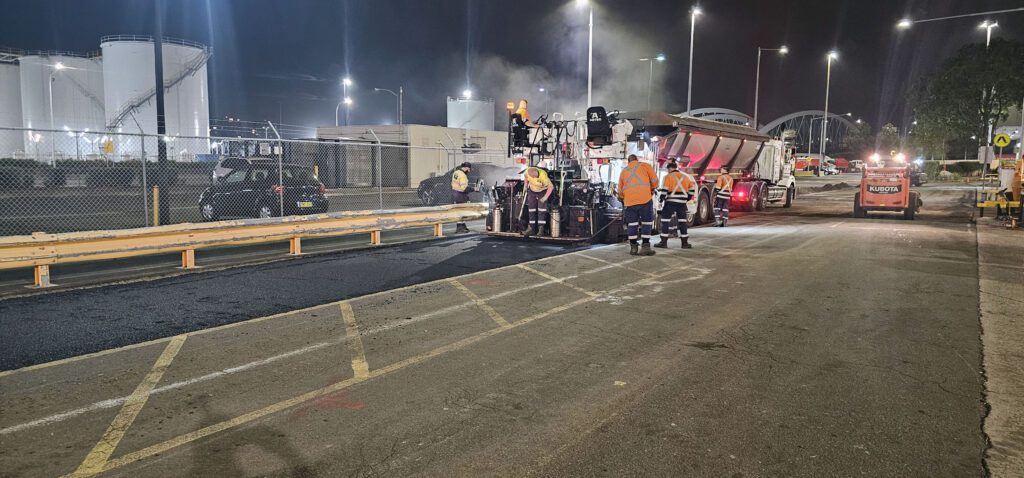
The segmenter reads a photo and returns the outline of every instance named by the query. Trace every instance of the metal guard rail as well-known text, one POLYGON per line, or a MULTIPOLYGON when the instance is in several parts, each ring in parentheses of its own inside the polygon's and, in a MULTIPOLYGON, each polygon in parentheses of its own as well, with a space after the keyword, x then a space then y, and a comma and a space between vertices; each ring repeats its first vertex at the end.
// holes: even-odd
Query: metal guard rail
POLYGON ((365 233, 370 233, 370 245, 380 245, 381 231, 433 226, 433 235, 440 238, 442 224, 483 218, 486 214, 486 205, 479 203, 391 210, 338 212, 303 216, 291 216, 278 218, 234 220, 205 223, 190 223, 122 230, 106 230, 50 234, 41 232, 30 235, 0 237, 0 269, 34 268, 35 287, 50 287, 49 265, 123 258, 172 252, 181 252, 183 269, 195 268, 195 250, 212 247, 290 241, 290 255, 301 255, 301 239, 305 237, 321 237, 365 233))

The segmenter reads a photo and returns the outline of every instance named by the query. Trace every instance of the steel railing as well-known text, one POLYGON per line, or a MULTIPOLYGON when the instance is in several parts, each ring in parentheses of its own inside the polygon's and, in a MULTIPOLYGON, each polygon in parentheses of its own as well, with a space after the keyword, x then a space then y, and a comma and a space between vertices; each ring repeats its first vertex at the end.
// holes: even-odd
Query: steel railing
POLYGON ((189 223, 143 228, 50 234, 40 233, 23 236, 0 237, 0 269, 34 268, 35 287, 51 286, 49 265, 104 260, 174 252, 181 252, 183 269, 195 268, 195 250, 219 246, 242 245, 289 241, 291 255, 301 254, 301 240, 305 238, 370 233, 370 245, 381 245, 381 231, 432 226, 435 238, 442 236, 442 224, 480 219, 486 215, 486 205, 477 203, 396 210, 342 212, 277 218, 240 220, 198 224, 189 223))

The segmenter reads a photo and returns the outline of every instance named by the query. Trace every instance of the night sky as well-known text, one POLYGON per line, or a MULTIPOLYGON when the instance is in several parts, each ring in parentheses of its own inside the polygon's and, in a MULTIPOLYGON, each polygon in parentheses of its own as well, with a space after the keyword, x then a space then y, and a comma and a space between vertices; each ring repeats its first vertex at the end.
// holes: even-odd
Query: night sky
MULTIPOLYGON (((373 124, 395 121, 395 98, 372 89, 405 87, 406 123, 444 124, 446 95, 458 95, 468 84, 477 96, 494 97, 500 106, 509 98, 528 95, 535 116, 556 107, 568 115, 581 108, 586 90, 586 12, 569 0, 289 0, 164 0, 164 35, 206 43, 214 49, 210 65, 211 118, 234 116, 249 120, 280 120, 289 125, 331 125, 341 92, 339 79, 347 73, 354 79, 352 124, 373 124), (541 85, 551 92, 545 97, 536 92, 541 85)), ((784 58, 766 52, 762 64, 761 123, 793 111, 823 108, 826 51, 836 47, 841 57, 833 66, 831 112, 850 112, 872 124, 907 122, 906 98, 912 83, 966 43, 985 41, 979 18, 920 24, 908 32, 896 31, 895 22, 906 14, 918 19, 1024 6, 1021 0, 703 0, 695 34, 693 108, 716 106, 752 113, 756 47, 788 46, 792 52, 784 58)), ((595 102, 616 109, 642 109, 646 102, 648 66, 638 58, 663 51, 669 60, 656 66, 653 108, 674 112, 685 110, 690 1, 659 0, 595 0, 595 102)), ((103 34, 152 34, 154 1, 0 0, 6 18, 0 33, 0 46, 24 49, 97 50, 103 34)), ((993 16, 1000 24, 993 35, 1024 41, 1024 12, 993 16)))

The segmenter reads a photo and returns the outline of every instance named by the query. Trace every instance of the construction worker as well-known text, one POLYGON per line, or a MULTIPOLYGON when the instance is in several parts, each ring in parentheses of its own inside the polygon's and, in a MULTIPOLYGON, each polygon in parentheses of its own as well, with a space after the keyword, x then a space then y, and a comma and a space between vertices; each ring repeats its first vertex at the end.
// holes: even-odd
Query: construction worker
POLYGON ((533 166, 526 169, 524 176, 526 183, 525 202, 528 213, 529 225, 522 235, 528 237, 535 234, 544 235, 548 217, 547 202, 554 189, 554 187, 545 170, 539 167, 533 166))
MULTIPOLYGON (((469 193, 474 190, 469 183, 468 173, 472 170, 472 165, 468 162, 464 162, 453 171, 451 182, 452 195, 453 203, 457 204, 468 203, 470 200, 469 193)), ((469 233, 470 231, 464 222, 458 222, 456 229, 455 234, 469 233)))
POLYGON ((650 240, 654 218, 653 203, 653 193, 658 187, 658 181, 657 174, 650 165, 639 161, 636 155, 632 154, 628 156, 627 166, 621 171, 618 183, 618 194, 625 207, 623 219, 627 226, 627 232, 630 244, 630 255, 654 256, 655 252, 651 247, 650 240), (637 243, 642 240, 642 245, 637 243))
POLYGON ((675 216, 682 248, 686 249, 693 248, 688 242, 688 232, 687 228, 688 222, 687 202, 697 195, 697 184, 692 176, 679 170, 676 160, 670 160, 666 165, 668 172, 663 179, 662 187, 659 191, 663 202, 660 217, 661 225, 660 242, 653 247, 667 248, 669 238, 675 236, 677 228, 672 222, 673 215, 675 216))
POLYGON ((717 227, 726 227, 729 214, 729 204, 731 199, 734 182, 733 178, 730 176, 728 167, 723 166, 720 170, 720 174, 714 185, 715 197, 713 208, 717 227))
POLYGON ((515 113, 521 117, 521 119, 526 126, 530 128, 535 128, 538 126, 530 120, 530 115, 528 109, 528 102, 525 98, 520 100, 518 107, 515 113))

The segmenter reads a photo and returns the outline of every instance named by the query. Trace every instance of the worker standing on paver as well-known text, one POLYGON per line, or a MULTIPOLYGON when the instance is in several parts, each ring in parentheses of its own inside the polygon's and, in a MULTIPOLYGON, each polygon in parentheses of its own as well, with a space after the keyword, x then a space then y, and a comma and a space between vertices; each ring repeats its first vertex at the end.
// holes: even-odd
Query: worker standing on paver
POLYGON ((533 166, 526 169, 524 177, 527 184, 525 201, 528 212, 529 225, 522 235, 528 237, 535 234, 544 235, 548 217, 547 202, 554 190, 553 185, 544 169, 533 166))
POLYGON ((675 160, 670 160, 666 165, 668 172, 663 179, 661 192, 662 204, 660 218, 661 223, 660 236, 660 242, 653 247, 667 248, 669 238, 675 236, 677 228, 672 222, 674 216, 678 225, 678 230, 682 248, 686 249, 693 248, 688 242, 688 221, 687 202, 696 195, 697 184, 693 177, 679 170, 675 160))
POLYGON ((653 204, 653 194, 658 187, 658 181, 657 174, 650 165, 639 161, 636 155, 632 154, 628 158, 627 166, 621 171, 618 183, 618 194, 625 207, 624 220, 627 226, 627 232, 630 244, 630 255, 654 256, 655 252, 651 247, 650 241, 654 217, 653 204), (642 246, 637 242, 642 240, 642 246))
POLYGON ((720 171, 720 174, 715 183, 715 199, 713 208, 717 227, 726 227, 729 214, 729 204, 731 199, 734 182, 732 177, 730 176, 728 167, 723 166, 720 171))
MULTIPOLYGON (((470 162, 464 162, 453 172, 451 180, 452 197, 453 203, 458 204, 467 203, 470 201, 469 194, 473 189, 470 187, 468 175, 472 168, 470 162)), ((470 231, 464 222, 458 222, 456 229, 456 234, 465 233, 469 233, 470 231)))

